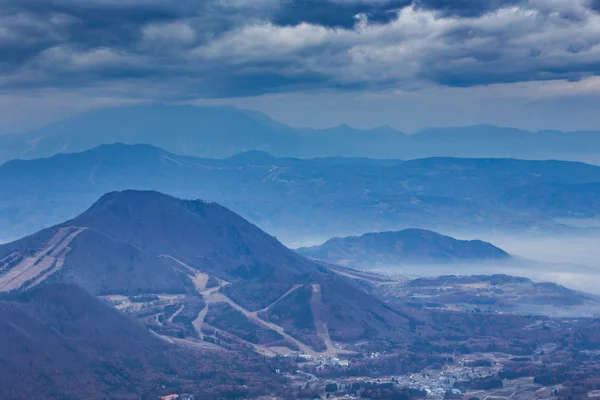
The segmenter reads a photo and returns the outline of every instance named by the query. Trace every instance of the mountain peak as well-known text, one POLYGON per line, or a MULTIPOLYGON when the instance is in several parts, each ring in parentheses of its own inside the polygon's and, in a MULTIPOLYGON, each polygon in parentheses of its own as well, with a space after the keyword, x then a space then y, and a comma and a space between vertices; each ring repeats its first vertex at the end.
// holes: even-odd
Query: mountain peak
POLYGON ((162 214, 170 212, 169 209, 174 206, 181 206, 182 201, 171 196, 156 191, 148 190, 125 190, 110 192, 104 195, 97 201, 85 212, 75 219, 79 221, 85 220, 91 222, 100 222, 100 218, 108 218, 110 214, 113 218, 117 218, 125 222, 131 222, 134 215, 135 214, 138 219, 145 214, 148 217, 154 216, 155 218, 162 214))
POLYGON ((126 190, 109 193, 103 196, 88 210, 73 220, 62 225, 82 227, 122 244, 132 246, 154 257, 173 256, 185 264, 227 280, 237 278, 242 268, 252 268, 257 265, 268 266, 274 274, 301 274, 316 269, 313 265, 284 246, 274 238, 232 211, 218 204, 202 200, 184 200, 154 191, 126 190))
POLYGON ((127 190, 109 192, 100 197, 97 202, 89 209, 91 210, 104 207, 105 205, 117 202, 134 202, 155 199, 160 199, 166 201, 178 201, 179 199, 169 195, 153 190, 143 190, 125 189, 127 190))

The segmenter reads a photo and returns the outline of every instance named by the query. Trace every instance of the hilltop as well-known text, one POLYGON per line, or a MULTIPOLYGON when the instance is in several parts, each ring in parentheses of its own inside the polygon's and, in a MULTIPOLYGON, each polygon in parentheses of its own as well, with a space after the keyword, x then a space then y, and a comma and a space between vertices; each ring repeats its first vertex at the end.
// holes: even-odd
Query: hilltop
POLYGON ((510 256, 505 251, 486 242, 477 240, 459 240, 430 231, 419 229, 409 229, 401 231, 391 232, 370 233, 357 237, 333 238, 319 246, 298 249, 299 253, 312 258, 331 263, 347 266, 365 268, 374 268, 380 266, 400 266, 404 264, 442 264, 465 263, 479 261, 500 261, 507 260, 510 256))

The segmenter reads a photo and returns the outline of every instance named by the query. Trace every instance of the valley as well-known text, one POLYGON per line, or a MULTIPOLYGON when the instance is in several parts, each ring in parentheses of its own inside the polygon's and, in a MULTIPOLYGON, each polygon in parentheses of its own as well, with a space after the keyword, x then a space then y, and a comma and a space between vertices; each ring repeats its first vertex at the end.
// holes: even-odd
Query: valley
MULTIPOLYGON (((211 307, 227 304, 240 313, 250 322, 265 329, 276 332, 282 336, 285 341, 291 344, 290 348, 278 343, 274 346, 267 346, 249 342, 238 336, 234 335, 235 339, 250 346, 256 351, 261 354, 272 357, 279 355, 303 354, 316 358, 325 358, 353 352, 344 350, 335 345, 330 338, 327 325, 322 316, 323 303, 320 294, 320 286, 316 284, 311 286, 313 294, 311 301, 311 307, 318 336, 322 339, 326 347, 324 351, 317 351, 306 344, 287 334, 283 328, 260 317, 263 313, 303 286, 298 284, 294 286, 273 303, 259 311, 250 311, 236 303, 219 291, 230 282, 221 281, 218 286, 206 289, 197 287, 203 306, 191 323, 194 329, 191 333, 184 329, 174 332, 170 329, 181 327, 185 324, 189 324, 189 319, 177 318, 186 308, 196 310, 190 302, 194 297, 190 299, 184 295, 172 296, 161 294, 146 294, 142 296, 132 298, 121 295, 104 296, 113 306, 148 323, 150 328, 159 332, 163 330, 172 335, 179 336, 178 340, 183 343, 187 342, 199 345, 198 340, 210 343, 219 343, 217 331, 228 334, 227 329, 218 330, 206 322, 206 317, 211 307), (205 335, 206 330, 215 330, 214 335, 205 335)), ((170 337, 161 335, 164 338, 170 337)))

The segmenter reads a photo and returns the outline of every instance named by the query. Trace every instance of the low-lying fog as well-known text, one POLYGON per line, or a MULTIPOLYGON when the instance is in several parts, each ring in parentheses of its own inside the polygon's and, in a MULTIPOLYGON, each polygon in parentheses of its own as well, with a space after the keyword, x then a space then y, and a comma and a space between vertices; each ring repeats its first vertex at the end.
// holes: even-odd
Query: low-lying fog
POLYGON ((502 274, 529 278, 537 282, 554 282, 572 289, 600 295, 600 267, 594 267, 557 263, 532 262, 528 263, 519 260, 495 265, 487 264, 443 265, 406 265, 394 267, 377 268, 378 272, 402 275, 408 278, 427 277, 434 277, 444 275, 474 275, 479 274, 483 275, 502 274))
POLYGON ((536 261, 530 264, 524 263, 514 267, 507 266, 504 273, 524 276, 537 281, 550 281, 562 284, 573 289, 581 290, 600 295, 600 236, 586 237, 519 237, 495 236, 480 238, 492 243, 513 255, 536 261))
MULTIPOLYGON (((583 236, 564 237, 521 236, 473 234, 442 232, 458 239, 470 240, 475 239, 485 240, 506 251, 516 257, 515 261, 508 262, 501 265, 475 264, 461 265, 401 266, 379 269, 380 271, 404 275, 409 277, 450 275, 494 274, 498 273, 526 277, 538 282, 546 281, 559 283, 570 288, 600 295, 600 235, 587 237, 583 236)), ((296 240, 286 243, 291 248, 319 245, 330 238, 315 237, 307 240, 296 240)), ((582 226, 591 226, 589 221, 582 226)), ((593 221, 600 224, 600 219, 593 221)))

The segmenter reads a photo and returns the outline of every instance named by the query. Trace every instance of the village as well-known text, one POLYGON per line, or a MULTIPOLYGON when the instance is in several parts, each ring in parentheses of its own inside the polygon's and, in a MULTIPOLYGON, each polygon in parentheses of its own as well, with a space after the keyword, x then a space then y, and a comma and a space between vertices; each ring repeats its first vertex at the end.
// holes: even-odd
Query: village
MULTIPOLYGON (((376 389, 403 389, 423 398, 435 400, 448 399, 465 399, 498 400, 502 399, 521 400, 546 399, 551 397, 559 387, 547 387, 534 383, 532 378, 522 378, 510 380, 499 379, 498 374, 502 371, 503 363, 509 361, 511 356, 503 353, 486 353, 482 354, 460 356, 453 362, 447 364, 440 369, 427 369, 419 373, 393 376, 369 377, 345 377, 334 379, 322 379, 315 375, 299 370, 292 374, 284 374, 300 389, 317 389, 319 399, 354 399, 365 398, 365 391, 376 389), (481 382, 481 388, 467 388, 470 382, 481 382)), ((304 355, 297 356, 315 364, 321 369, 329 365, 336 366, 349 366, 349 361, 336 358, 317 359, 304 355)), ((369 357, 380 357, 376 352, 369 357)))

